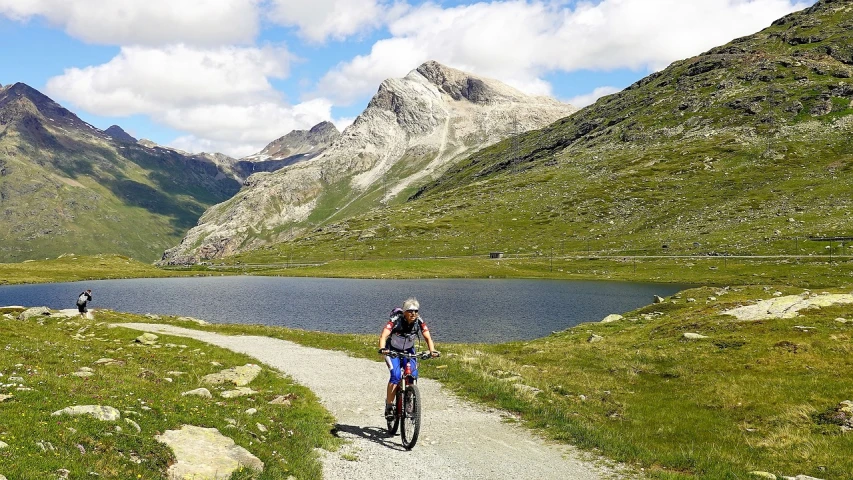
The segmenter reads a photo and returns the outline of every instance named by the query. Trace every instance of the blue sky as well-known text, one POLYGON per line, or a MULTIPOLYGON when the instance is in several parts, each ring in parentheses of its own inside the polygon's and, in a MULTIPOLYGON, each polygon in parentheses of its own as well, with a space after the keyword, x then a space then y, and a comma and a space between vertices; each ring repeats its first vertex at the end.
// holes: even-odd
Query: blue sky
POLYGON ((362 111, 384 78, 402 77, 428 59, 473 73, 500 80, 530 94, 547 95, 582 107, 680 59, 693 56, 732 39, 758 31, 785 14, 808 7, 816 0, 661 0, 529 1, 311 0, 0 0, 0 54, 3 58, 0 85, 22 82, 38 89, 102 130, 116 123, 136 137, 193 152, 222 152, 238 158, 258 151, 269 142, 295 129, 305 129, 328 119, 343 129, 362 111))

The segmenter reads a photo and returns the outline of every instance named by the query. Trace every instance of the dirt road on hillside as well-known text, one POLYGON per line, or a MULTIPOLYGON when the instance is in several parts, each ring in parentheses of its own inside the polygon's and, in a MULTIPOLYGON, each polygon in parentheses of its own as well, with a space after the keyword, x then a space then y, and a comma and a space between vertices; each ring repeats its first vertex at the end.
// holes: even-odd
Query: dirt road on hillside
POLYGON ((315 393, 336 419, 340 436, 352 442, 337 452, 325 452, 322 460, 325 479, 368 480, 406 471, 405 478, 417 478, 474 480, 513 479, 531 480, 558 479, 580 480, 629 478, 590 459, 570 447, 550 444, 532 435, 528 430, 503 422, 500 412, 480 407, 463 400, 442 388, 439 383, 425 378, 418 380, 423 399, 423 422, 418 443, 412 451, 402 449, 399 436, 387 437, 382 414, 388 371, 377 355, 377 361, 350 357, 343 353, 306 347, 287 341, 259 336, 230 336, 165 325, 132 323, 118 325, 154 333, 189 337, 254 357, 259 361, 286 374, 315 393), (335 376, 317 370, 334 365, 335 376), (358 461, 344 460, 345 455, 358 461))

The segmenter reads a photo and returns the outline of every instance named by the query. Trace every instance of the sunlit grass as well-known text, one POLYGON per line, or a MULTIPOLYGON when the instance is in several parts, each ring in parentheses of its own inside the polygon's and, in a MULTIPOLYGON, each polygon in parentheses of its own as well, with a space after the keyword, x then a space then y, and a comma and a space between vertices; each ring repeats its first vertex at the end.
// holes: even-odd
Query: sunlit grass
MULTIPOLYGON (((337 449, 338 441, 329 433, 334 419, 320 406, 314 394, 267 367, 250 385, 259 394, 227 400, 218 397, 217 387, 207 386, 215 396, 214 400, 180 394, 201 387, 200 377, 226 368, 257 362, 252 358, 189 339, 160 336, 158 349, 133 342, 140 332, 108 326, 110 321, 145 321, 146 317, 99 311, 94 321, 77 318, 21 321, 0 317, 4 333, 0 348, 0 393, 13 395, 0 405, 3 421, 0 430, 0 440, 10 445, 0 451, 0 472, 10 478, 54 478, 58 469, 70 470, 70 478, 158 478, 174 460, 170 448, 154 439, 157 434, 186 425, 214 427, 261 459, 266 466, 262 475, 246 476, 249 472, 235 473, 236 478, 285 479, 292 475, 298 478, 321 478, 322 472, 316 448, 337 449), (115 422, 99 421, 87 416, 50 416, 54 412, 71 405, 109 405, 122 412, 122 419, 115 422), (278 395, 292 396, 291 407, 266 404, 278 395), (82 367, 92 368, 95 375, 85 379, 72 375, 82 367), (121 363, 114 365, 96 365, 99 358, 113 358, 121 363), (267 426, 267 432, 257 430, 257 422, 267 426), (138 432, 128 420, 133 420, 142 430, 138 432), (246 412, 250 407, 258 410, 252 415, 246 412)), ((8 308, 0 313, 19 313, 8 308)))

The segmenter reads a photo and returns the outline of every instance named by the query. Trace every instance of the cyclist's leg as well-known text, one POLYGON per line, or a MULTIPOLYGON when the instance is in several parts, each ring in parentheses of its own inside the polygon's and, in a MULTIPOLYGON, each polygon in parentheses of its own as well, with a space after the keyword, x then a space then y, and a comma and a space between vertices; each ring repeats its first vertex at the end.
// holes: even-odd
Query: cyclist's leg
POLYGON ((390 357, 386 356, 386 364, 389 368, 390 377, 386 393, 386 404, 392 404, 394 401, 394 397, 398 385, 402 376, 401 370, 402 371, 400 358, 396 357, 390 357))

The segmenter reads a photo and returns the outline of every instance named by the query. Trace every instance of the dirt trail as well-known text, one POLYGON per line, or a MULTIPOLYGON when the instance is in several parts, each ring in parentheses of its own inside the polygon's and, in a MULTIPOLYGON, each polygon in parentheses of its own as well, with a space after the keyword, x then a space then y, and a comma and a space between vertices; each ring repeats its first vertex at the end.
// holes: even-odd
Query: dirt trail
POLYGON ((399 436, 386 437, 382 412, 388 371, 377 354, 377 361, 350 357, 343 353, 306 347, 287 341, 259 336, 230 336, 165 325, 128 323, 118 325, 138 330, 193 338, 254 357, 259 361, 284 373, 313 391, 336 419, 340 436, 353 442, 338 452, 323 453, 324 478, 353 480, 382 478, 390 472, 408 471, 406 478, 471 479, 570 479, 575 480, 629 478, 587 459, 571 447, 547 443, 520 427, 504 423, 499 412, 472 404, 443 389, 439 383, 425 378, 418 380, 423 399, 423 424, 418 442, 413 451, 404 451, 399 436), (344 460, 345 455, 358 460, 344 460))

